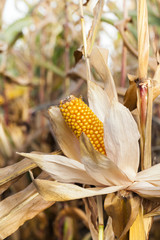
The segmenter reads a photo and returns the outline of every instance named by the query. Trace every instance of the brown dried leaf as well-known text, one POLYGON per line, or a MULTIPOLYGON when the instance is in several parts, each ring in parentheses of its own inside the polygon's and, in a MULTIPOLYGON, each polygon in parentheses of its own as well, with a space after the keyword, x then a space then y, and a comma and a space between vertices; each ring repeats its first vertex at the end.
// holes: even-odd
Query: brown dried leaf
POLYGON ((134 80, 137 78, 134 75, 134 79, 133 81, 133 76, 129 75, 128 74, 129 81, 130 79, 129 84, 130 84, 129 87, 126 92, 124 98, 124 107, 125 105, 128 109, 129 108, 130 111, 133 111, 137 106, 137 86, 134 80))
POLYGON ((6 133, 4 127, 3 123, 0 121, 0 151, 4 156, 11 157, 11 156, 13 152, 12 153, 12 148, 6 133))
POLYGON ((12 180, 16 179, 19 176, 32 169, 36 167, 37 165, 30 160, 25 158, 21 161, 10 166, 4 167, 5 168, 0 168, 0 194, 1 194, 12 184, 12 180))
POLYGON ((108 219, 106 227, 104 233, 104 240, 115 240, 115 238, 112 225, 112 218, 110 217, 108 217, 108 219))
POLYGON ((160 202, 159 204, 157 203, 159 205, 153 208, 151 208, 151 210, 147 212, 144 216, 145 218, 146 216, 146 218, 155 216, 160 215, 160 202))
POLYGON ((97 206, 95 201, 93 197, 91 198, 89 198, 83 199, 84 205, 85 203, 85 208, 88 221, 89 227, 91 234, 93 240, 97 240, 98 238, 98 227, 97 216, 98 218, 97 213, 97 206))
POLYGON ((104 207, 107 213, 112 219, 112 223, 113 229, 115 236, 115 238, 120 239, 123 237, 125 238, 126 235, 136 218, 138 213, 140 204, 141 202, 139 197, 131 193, 131 192, 120 191, 117 193, 108 194, 105 200, 104 207))
POLYGON ((139 72, 139 79, 145 79, 147 76, 148 65, 149 53, 149 42, 148 23, 148 14, 146 0, 141 1, 139 0, 137 4, 137 15, 138 33, 138 62, 139 66, 138 70, 139 72))
MULTIPOLYGON (((51 206, 54 202, 48 202, 46 201, 39 195, 34 186, 33 183, 26 188, 18 193, 14 194, 14 195, 7 198, 0 203, 0 237, 3 239, 7 237, 17 230, 24 222, 32 218, 45 209, 51 206)), ((42 174, 41 177, 44 177, 44 174, 42 174)))
POLYGON ((98 1, 93 11, 93 15, 94 17, 92 22, 92 26, 91 27, 87 37, 87 54, 90 56, 94 43, 96 36, 96 35, 99 25, 102 13, 104 2, 104 0, 98 0, 98 1))

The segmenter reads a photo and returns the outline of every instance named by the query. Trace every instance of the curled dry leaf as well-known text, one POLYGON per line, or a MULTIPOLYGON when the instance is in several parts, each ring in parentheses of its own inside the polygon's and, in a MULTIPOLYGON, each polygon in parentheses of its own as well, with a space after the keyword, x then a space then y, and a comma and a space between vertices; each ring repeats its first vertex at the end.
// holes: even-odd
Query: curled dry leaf
POLYGON ((37 165, 30 160, 25 158, 21 161, 10 166, 4 167, 5 168, 0 168, 0 194, 1 194, 12 184, 12 180, 14 180, 15 179, 29 170, 30 170, 36 167, 37 165))
POLYGON ((104 207, 107 213, 112 219, 112 224, 115 236, 115 238, 120 239, 126 235, 136 218, 138 214, 140 203, 141 205, 141 201, 139 197, 137 196, 136 196, 130 192, 121 191, 117 193, 108 194, 106 198, 105 199, 104 207))
POLYGON ((6 132, 5 131, 3 123, 0 121, 0 151, 3 155, 7 157, 11 157, 11 156, 13 152, 12 153, 12 148, 7 136, 6 132))
POLYGON ((1 71, 0 74, 0 76, 4 77, 7 82, 9 83, 13 83, 17 84, 21 86, 24 86, 33 85, 33 83, 31 83, 31 79, 30 79, 26 76, 19 76, 15 77, 8 72, 1 71))
MULTIPOLYGON (((74 67, 69 70, 68 75, 70 77, 74 79, 81 78, 86 81, 87 81, 87 70, 88 72, 87 67, 85 62, 82 58, 82 60, 78 61, 74 67)), ((91 73, 91 77, 92 81, 95 81, 92 74, 91 73)))
POLYGON ((96 36, 96 35, 99 25, 102 13, 104 2, 104 0, 98 0, 96 5, 93 11, 94 11, 93 13, 94 19, 93 17, 92 25, 88 34, 87 39, 87 52, 90 57, 90 54, 92 50, 96 36))
POLYGON ((146 217, 146 218, 160 215, 160 204, 159 202, 158 206, 152 209, 143 216, 146 217))
MULTIPOLYGON (((36 190, 33 184, 33 183, 26 188, 18 193, 14 194, 14 195, 7 198, 0 203, 0 237, 3 239, 7 237, 17 230, 24 222, 32 218, 45 209, 51 206, 55 202, 48 202, 43 199, 36 190)), ((40 176, 44 178, 46 176, 44 173, 40 176)))
POLYGON ((85 198, 87 199, 83 199, 83 201, 85 205, 85 209, 88 221, 89 227, 92 237, 93 240, 97 240, 98 238, 98 225, 97 218, 98 220, 97 210, 97 206, 95 201, 94 198, 85 198))
POLYGON ((130 111, 134 111, 132 110, 136 109, 137 105, 137 86, 135 81, 137 78, 136 76, 128 75, 129 81, 130 79, 129 84, 130 84, 129 87, 126 92, 124 96, 124 107, 125 105, 128 109, 129 108, 130 111))
POLYGON ((112 225, 112 218, 110 217, 108 217, 108 219, 106 227, 104 233, 104 240, 115 240, 115 238, 112 225))

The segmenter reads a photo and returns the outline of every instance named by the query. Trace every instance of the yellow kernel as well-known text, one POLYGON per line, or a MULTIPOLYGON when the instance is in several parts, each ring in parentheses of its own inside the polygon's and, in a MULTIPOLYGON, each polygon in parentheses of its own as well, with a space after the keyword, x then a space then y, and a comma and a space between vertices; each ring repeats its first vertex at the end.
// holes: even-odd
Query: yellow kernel
POLYGON ((82 133, 83 132, 87 135, 95 149, 103 154, 106 154, 104 145, 103 136, 104 135, 103 124, 87 105, 83 102, 81 98, 77 98, 71 95, 63 101, 60 102, 60 110, 64 119, 66 123, 71 129, 77 137, 78 139, 82 133))

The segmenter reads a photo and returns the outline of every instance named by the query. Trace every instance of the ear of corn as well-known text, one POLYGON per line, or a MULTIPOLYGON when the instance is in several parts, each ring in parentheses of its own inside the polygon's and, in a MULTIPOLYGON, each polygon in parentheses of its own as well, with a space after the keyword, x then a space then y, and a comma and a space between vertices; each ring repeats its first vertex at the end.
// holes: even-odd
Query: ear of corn
POLYGON ((103 124, 88 106, 83 102, 81 98, 77 98, 72 95, 60 102, 60 110, 64 119, 67 124, 78 138, 79 138, 83 131, 86 135, 87 135, 91 142, 94 148, 98 151, 103 154, 106 154, 104 144, 103 138, 104 136, 103 124))

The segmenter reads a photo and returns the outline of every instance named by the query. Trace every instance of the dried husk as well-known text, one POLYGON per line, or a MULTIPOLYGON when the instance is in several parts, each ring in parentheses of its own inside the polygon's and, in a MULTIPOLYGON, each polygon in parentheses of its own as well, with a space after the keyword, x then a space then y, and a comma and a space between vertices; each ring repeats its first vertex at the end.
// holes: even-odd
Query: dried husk
POLYGON ((103 80, 105 85, 105 89, 107 93, 107 94, 111 100, 114 99, 118 100, 117 99, 117 95, 115 86, 113 78, 111 73, 109 69, 107 64, 108 58, 108 50, 104 49, 105 48, 94 47, 91 53, 90 58, 90 65, 94 67, 96 71, 102 79, 103 80))
POLYGON ((137 196, 130 192, 122 191, 120 191, 117 193, 108 194, 106 198, 105 199, 104 207, 107 214, 109 216, 112 218, 112 223, 113 229, 115 236, 116 239, 120 239, 127 240, 128 238, 128 232, 130 228, 135 220, 137 216, 139 211, 139 207, 141 203, 141 199, 137 196))

